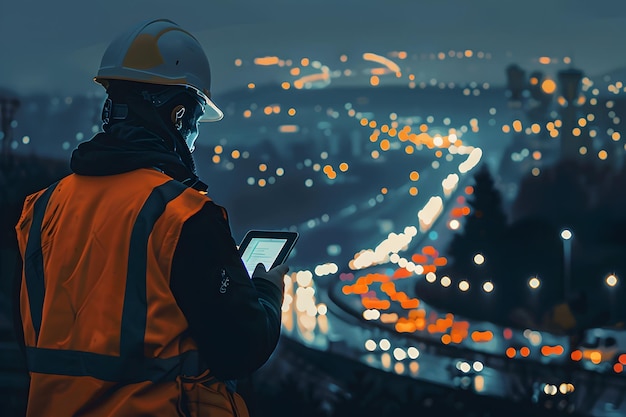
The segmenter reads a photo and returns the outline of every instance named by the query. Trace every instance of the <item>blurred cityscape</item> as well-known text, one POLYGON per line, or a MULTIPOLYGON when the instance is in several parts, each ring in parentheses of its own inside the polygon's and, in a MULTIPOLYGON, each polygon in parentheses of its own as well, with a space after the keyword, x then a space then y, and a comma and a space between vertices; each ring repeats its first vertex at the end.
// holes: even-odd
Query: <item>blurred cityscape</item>
MULTIPOLYGON (((480 80, 461 84, 432 78, 414 70, 421 59, 441 65, 461 61, 474 68, 490 64, 487 51, 453 50, 417 55, 403 51, 338 56, 336 62, 321 62, 304 57, 261 56, 233 61, 233 72, 242 74, 242 86, 213 98, 227 115, 221 122, 202 125, 194 156, 200 177, 209 184, 209 196, 228 209, 235 240, 240 240, 248 229, 287 229, 299 231, 301 237, 290 259, 283 310, 283 335, 277 351, 262 369, 240 385, 254 415, 343 416, 359 415, 490 416, 545 415, 626 416, 626 339, 623 279, 626 275, 626 195, 625 143, 620 133, 626 106, 626 69, 604 74, 587 74, 567 57, 537 57, 538 69, 527 70, 513 62, 502 70, 508 82, 496 86, 480 80), (274 81, 256 84, 255 74, 273 73, 274 81), (284 414, 275 414, 278 401, 284 414)), ((26 95, 0 88, 0 273, 0 415, 11 416, 23 413, 26 376, 12 330, 12 288, 16 251, 13 231, 24 197, 69 173, 70 151, 100 130, 104 93, 66 96, 26 95)))

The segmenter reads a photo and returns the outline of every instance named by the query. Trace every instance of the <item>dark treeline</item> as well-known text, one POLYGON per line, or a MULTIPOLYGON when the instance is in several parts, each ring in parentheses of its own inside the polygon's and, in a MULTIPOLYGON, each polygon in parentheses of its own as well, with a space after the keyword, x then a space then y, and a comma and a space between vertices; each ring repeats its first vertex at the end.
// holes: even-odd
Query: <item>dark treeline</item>
POLYGON ((610 301, 623 297, 623 285, 610 289, 604 282, 607 275, 612 273, 620 277, 626 276, 626 197, 620 190, 626 189, 626 169, 615 170, 598 164, 588 164, 578 161, 565 160, 543 170, 540 176, 527 176, 521 181, 518 193, 507 214, 504 210, 499 191, 488 168, 484 165, 474 177, 474 194, 467 200, 471 210, 462 230, 453 238, 446 253, 452 262, 437 272, 439 276, 448 275, 456 282, 463 279, 470 283, 470 290, 462 293, 454 284, 447 288, 421 281, 417 285, 417 292, 428 301, 464 315, 512 326, 525 326, 558 332, 577 331, 584 327, 608 325, 621 326, 626 310, 618 303, 610 301), (558 304, 567 304, 578 323, 576 328, 564 328, 551 313, 558 304), (565 243, 559 235, 565 227, 573 232, 569 257, 565 256, 565 243), (527 283, 531 277, 538 277, 542 283, 538 289, 532 290, 527 283), (485 293, 482 288, 484 281, 491 281, 496 289, 492 293, 485 293), (481 265, 474 262, 475 254, 482 254, 485 260, 481 265))

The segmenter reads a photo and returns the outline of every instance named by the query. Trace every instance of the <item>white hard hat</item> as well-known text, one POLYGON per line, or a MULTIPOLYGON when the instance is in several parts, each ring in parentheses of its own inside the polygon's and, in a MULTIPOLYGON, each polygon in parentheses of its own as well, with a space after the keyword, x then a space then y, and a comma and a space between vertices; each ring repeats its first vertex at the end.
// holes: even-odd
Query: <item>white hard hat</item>
POLYGON ((107 88, 107 80, 123 80, 170 86, 183 86, 193 89, 206 105, 202 121, 217 121, 223 118, 223 113, 212 101, 210 97, 211 75, 208 59, 197 39, 174 22, 166 19, 158 19, 144 22, 123 33, 111 42, 104 54, 95 81, 107 88))

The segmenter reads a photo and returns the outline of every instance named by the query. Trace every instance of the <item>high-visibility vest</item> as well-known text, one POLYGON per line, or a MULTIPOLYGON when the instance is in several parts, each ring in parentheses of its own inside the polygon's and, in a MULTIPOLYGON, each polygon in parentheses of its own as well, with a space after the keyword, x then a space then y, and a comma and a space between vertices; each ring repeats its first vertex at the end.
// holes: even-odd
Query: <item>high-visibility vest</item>
MULTIPOLYGON (((173 256, 184 222, 202 208, 210 198, 153 169, 142 169, 122 174, 98 177, 69 175, 46 189, 26 197, 21 217, 16 227, 20 251, 24 262, 20 299, 20 306, 30 383, 26 417, 101 416, 179 416, 189 413, 186 395, 192 393, 196 383, 210 378, 208 369, 201 364, 195 342, 187 336, 188 323, 170 291, 170 274, 173 256)), ((220 382, 214 388, 222 395, 225 388, 220 382)))

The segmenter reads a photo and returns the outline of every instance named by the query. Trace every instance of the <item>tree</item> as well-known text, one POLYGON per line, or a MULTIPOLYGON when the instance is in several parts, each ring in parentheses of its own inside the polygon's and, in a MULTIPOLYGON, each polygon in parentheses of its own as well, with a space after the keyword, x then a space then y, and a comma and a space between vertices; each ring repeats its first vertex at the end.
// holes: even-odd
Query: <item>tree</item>
POLYGON ((507 226, 507 218, 502 207, 502 196, 495 186, 493 178, 487 165, 483 164, 474 177, 475 184, 473 194, 468 200, 471 210, 465 221, 462 233, 456 234, 452 240, 447 253, 453 259, 454 270, 467 278, 471 284, 480 285, 487 279, 492 279, 493 268, 491 266, 491 260, 500 256, 498 243, 507 226), (473 260, 477 254, 481 254, 485 260, 483 264, 478 264, 473 260))

